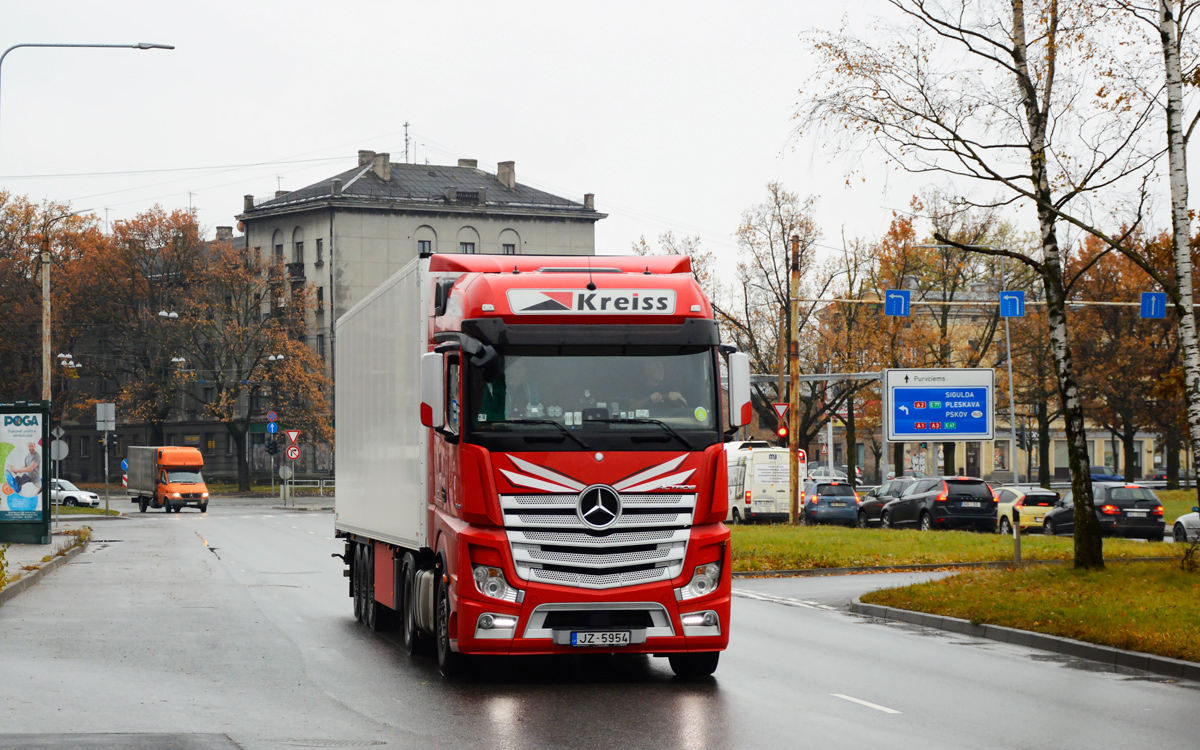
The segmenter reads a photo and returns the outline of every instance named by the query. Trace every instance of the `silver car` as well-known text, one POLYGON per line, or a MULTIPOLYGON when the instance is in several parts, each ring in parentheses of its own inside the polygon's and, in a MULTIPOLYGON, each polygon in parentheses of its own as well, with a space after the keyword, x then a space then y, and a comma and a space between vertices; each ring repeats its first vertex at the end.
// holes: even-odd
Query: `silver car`
POLYGON ((100 500, 97 494, 80 489, 67 480, 53 479, 51 483, 51 500, 53 504, 61 504, 69 506, 99 507, 100 500))
POLYGON ((1193 507, 1192 512, 1179 517, 1175 522, 1173 526, 1173 540, 1177 543, 1186 543, 1195 541, 1200 539, 1200 507, 1193 507))

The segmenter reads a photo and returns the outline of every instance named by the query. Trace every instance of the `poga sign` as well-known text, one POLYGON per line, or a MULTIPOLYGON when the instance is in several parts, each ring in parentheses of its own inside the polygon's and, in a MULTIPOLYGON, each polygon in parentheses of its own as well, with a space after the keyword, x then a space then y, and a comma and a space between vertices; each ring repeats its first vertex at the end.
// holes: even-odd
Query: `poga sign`
POLYGON ((676 299, 675 290, 666 289, 599 289, 594 291, 580 290, 509 289, 506 294, 511 311, 515 314, 538 314, 649 315, 670 315, 675 313, 676 299))
POLYGON ((42 505, 43 463, 41 414, 4 414, 0 423, 0 464, 3 468, 3 482, 0 486, 0 521, 41 521, 43 513, 42 505))

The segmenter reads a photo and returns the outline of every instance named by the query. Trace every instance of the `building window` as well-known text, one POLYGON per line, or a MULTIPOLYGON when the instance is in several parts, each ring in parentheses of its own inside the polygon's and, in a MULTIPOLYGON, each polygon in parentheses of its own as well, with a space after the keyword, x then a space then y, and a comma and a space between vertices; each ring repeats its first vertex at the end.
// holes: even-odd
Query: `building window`
POLYGON ((80 457, 85 458, 91 457, 90 456, 91 437, 84 435, 80 436, 79 445, 79 449, 80 457))
POLYGON ((293 263, 304 263, 304 243, 300 241, 294 243, 294 250, 293 263))
POLYGON ((460 252, 464 254, 475 254, 475 242, 461 242, 460 245, 460 252))
POLYGON ((214 433, 205 433, 204 438, 204 452, 208 455, 214 455, 216 450, 216 439, 214 433))
POLYGON ((215 400, 215 387, 203 387, 203 402, 206 404, 212 404, 215 400))
POLYGON ((503 244, 502 246, 503 254, 508 255, 512 255, 516 254, 516 248, 515 244, 503 244))
POLYGON ((319 264, 323 263, 323 239, 319 238, 315 240, 316 245, 315 250, 316 255, 315 259, 315 263, 319 264))
POLYGON ((274 248, 274 260, 279 263, 283 262, 284 256, 284 248, 283 244, 276 244, 274 248))
POLYGON ((424 255, 432 254, 432 240, 418 240, 418 253, 424 255))
POLYGON ((234 450, 236 445, 235 441, 231 435, 226 435, 225 440, 226 447, 225 456, 234 456, 234 450))
POLYGON ((316 351, 319 357, 324 359, 326 355, 325 346, 325 334, 316 334, 316 351))

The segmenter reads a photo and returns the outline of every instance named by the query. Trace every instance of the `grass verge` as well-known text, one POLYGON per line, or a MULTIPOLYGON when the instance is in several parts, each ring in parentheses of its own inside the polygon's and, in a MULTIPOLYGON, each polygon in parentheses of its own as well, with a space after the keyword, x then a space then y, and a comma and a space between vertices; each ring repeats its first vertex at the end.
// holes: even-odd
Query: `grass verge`
POLYGON ((1094 572, 1055 567, 971 570, 937 581, 863 595, 864 602, 1021 629, 1158 655, 1200 662, 1200 575, 1183 573, 1175 563, 1132 563, 1094 572))
POLYGON ((107 513, 103 508, 95 508, 72 506, 59 506, 56 510, 52 511, 52 516, 56 513, 63 516, 72 515, 101 515, 117 516, 122 515, 120 511, 110 509, 107 513))
MULTIPOLYGON (((961 531, 933 531, 862 529, 839 527, 812 527, 781 525, 739 525, 732 528, 733 571, 760 571, 849 567, 1006 561, 1012 559, 1013 542, 1010 536, 961 531)), ((1073 539, 1069 537, 1045 537, 1039 534, 1024 534, 1022 538, 1022 559, 1027 560, 1069 560, 1073 558, 1073 539)), ((1177 556, 1179 551, 1168 544, 1109 538, 1104 540, 1104 554, 1108 557, 1156 557, 1177 556)))
POLYGON ((1154 491, 1164 505, 1164 516, 1167 526, 1167 533, 1169 534, 1174 521, 1180 516, 1191 512, 1192 508, 1198 505, 1196 489, 1167 490, 1158 490, 1154 491))

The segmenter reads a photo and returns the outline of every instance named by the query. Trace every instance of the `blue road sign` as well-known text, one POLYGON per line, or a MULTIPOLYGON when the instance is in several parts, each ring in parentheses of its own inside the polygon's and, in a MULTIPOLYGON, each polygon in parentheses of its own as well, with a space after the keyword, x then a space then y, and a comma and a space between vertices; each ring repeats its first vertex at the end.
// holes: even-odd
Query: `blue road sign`
POLYGON ((885 411, 888 421, 886 435, 888 441, 903 442, 954 440, 994 440, 994 370, 981 368, 977 369, 934 369, 888 370, 884 372, 885 411))
POLYGON ((1025 291, 1002 291, 1000 294, 1000 313, 1001 317, 1025 317, 1025 291))
POLYGON ((267 413, 267 418, 268 422, 273 423, 278 420, 278 416, 276 411, 272 410, 267 413))
POLYGON ((125 459, 121 461, 121 467, 122 471, 128 471, 128 461, 129 460, 125 459))
POLYGON ((1159 292, 1145 292, 1141 293, 1140 318, 1160 319, 1165 318, 1166 298, 1166 294, 1159 292))
POLYGON ((267 425, 267 432, 271 434, 275 434, 279 431, 279 427, 277 422, 269 422, 267 425))
POLYGON ((884 314, 887 316, 908 316, 910 313, 910 298, 911 292, 907 290, 886 289, 885 294, 885 303, 884 314))

